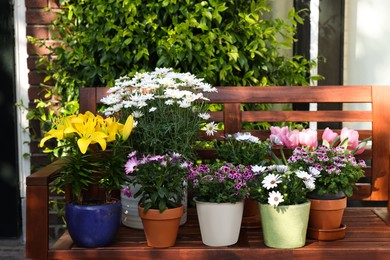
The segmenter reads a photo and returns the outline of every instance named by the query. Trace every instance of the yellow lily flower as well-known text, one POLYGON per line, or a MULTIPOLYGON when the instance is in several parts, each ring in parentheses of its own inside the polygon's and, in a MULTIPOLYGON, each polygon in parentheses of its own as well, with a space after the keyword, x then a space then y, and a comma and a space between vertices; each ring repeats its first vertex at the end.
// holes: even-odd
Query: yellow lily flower
POLYGON ((128 139, 133 129, 134 125, 134 120, 133 116, 129 116, 126 121, 124 126, 121 132, 122 138, 125 142, 128 139))
POLYGON ((119 130, 120 124, 112 120, 106 120, 105 122, 106 124, 105 131, 108 136, 107 138, 107 142, 111 142, 116 140, 116 136, 119 130))
POLYGON ((47 132, 40 142, 39 147, 43 147, 45 142, 50 139, 55 138, 58 140, 62 140, 65 138, 65 134, 64 130, 68 127, 71 126, 71 121, 74 116, 70 116, 66 117, 61 119, 61 120, 56 127, 47 132))
POLYGON ((91 113, 92 117, 86 114, 84 115, 80 115, 77 117, 72 119, 72 126, 70 126, 63 131, 66 133, 76 133, 81 138, 77 141, 80 151, 85 154, 90 144, 99 143, 103 151, 106 149, 106 139, 108 136, 104 132, 96 130, 97 123, 97 119, 91 113))

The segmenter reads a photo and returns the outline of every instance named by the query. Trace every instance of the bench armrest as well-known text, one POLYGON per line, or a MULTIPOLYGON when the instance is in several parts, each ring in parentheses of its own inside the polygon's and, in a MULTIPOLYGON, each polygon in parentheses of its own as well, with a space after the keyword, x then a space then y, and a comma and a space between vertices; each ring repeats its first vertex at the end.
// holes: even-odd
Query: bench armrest
POLYGON ((60 159, 40 169, 26 178, 26 228, 26 257, 29 259, 48 259, 49 241, 49 185, 59 174, 59 172, 62 168, 63 164, 61 159, 60 159))

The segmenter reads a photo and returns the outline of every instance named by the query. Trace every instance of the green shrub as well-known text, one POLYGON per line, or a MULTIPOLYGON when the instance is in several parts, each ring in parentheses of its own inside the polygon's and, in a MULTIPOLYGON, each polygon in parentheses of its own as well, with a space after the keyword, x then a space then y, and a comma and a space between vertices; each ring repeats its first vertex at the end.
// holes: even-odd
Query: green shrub
POLYGON ((270 8, 266 0, 209 0, 205 1, 189 0, 158 0, 154 1, 132 0, 65 0, 61 2, 62 9, 52 26, 54 40, 62 40, 62 44, 50 48, 45 41, 30 40, 34 43, 48 46, 51 51, 49 57, 41 57, 39 64, 45 66, 47 75, 46 80, 55 79, 55 85, 51 92, 61 95, 64 107, 67 103, 77 100, 79 87, 100 86, 112 86, 116 78, 125 75, 132 75, 137 71, 151 71, 156 67, 171 67, 180 72, 189 72, 215 86, 262 85, 309 85, 308 71, 317 64, 300 56, 286 57, 280 54, 280 49, 292 49, 297 24, 302 22, 301 15, 291 8, 287 20, 270 18, 270 8))

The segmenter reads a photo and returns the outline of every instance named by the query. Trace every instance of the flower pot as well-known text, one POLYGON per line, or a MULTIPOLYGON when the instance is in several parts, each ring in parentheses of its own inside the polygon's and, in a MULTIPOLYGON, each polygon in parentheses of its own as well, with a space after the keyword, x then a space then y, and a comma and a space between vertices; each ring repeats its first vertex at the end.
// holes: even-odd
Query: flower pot
POLYGON ((120 226, 121 212, 121 203, 118 199, 115 203, 102 205, 88 206, 69 204, 66 205, 65 219, 66 219, 68 231, 74 242, 76 244, 81 247, 87 247, 91 248, 96 247, 106 246, 113 242, 120 226))
POLYGON ((195 197, 196 206, 202 241, 205 245, 212 246, 228 246, 237 243, 239 236, 242 218, 243 214, 244 202, 230 203, 214 203, 197 201, 195 197))
POLYGON ((264 242, 266 246, 276 248, 298 248, 304 246, 306 241, 306 235, 308 224, 310 208, 310 201, 302 204, 275 207, 268 204, 260 204, 260 209, 264 242))
POLYGON ((141 217, 148 246, 156 248, 167 248, 175 245, 177 234, 179 229, 180 219, 184 212, 184 207, 183 205, 180 207, 171 209, 167 209, 161 213, 156 209, 150 209, 145 212, 143 208, 139 206, 138 209, 139 216, 141 217))
POLYGON ((337 229, 341 227, 342 217, 347 204, 347 198, 345 197, 341 199, 332 200, 328 200, 310 199, 311 203, 311 206, 309 222, 309 227, 317 229, 337 229))
MULTIPOLYGON (((142 221, 138 213, 138 204, 140 200, 140 197, 134 198, 134 194, 140 189, 140 185, 136 185, 132 186, 129 186, 132 195, 129 197, 121 192, 122 210, 122 224, 128 227, 138 229, 143 229, 142 221)), ((180 220, 180 225, 186 224, 187 219, 187 209, 188 205, 187 200, 187 195, 188 193, 186 188, 183 198, 182 203, 184 207, 184 213, 180 220)))

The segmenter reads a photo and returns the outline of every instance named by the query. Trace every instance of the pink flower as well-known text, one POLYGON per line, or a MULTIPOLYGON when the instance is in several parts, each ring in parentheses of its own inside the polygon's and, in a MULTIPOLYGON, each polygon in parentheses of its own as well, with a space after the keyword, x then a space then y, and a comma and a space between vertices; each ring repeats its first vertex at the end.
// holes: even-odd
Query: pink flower
POLYGON ((121 192, 128 197, 131 197, 132 194, 130 189, 127 187, 126 187, 122 189, 121 192))
POLYGON ((299 130, 296 129, 292 131, 289 131, 286 137, 286 142, 285 144, 287 148, 294 149, 299 146, 299 130))
POLYGON ((330 143, 331 144, 338 138, 338 134, 327 127, 324 131, 322 136, 323 144, 324 145, 328 147, 330 147, 330 143))
POLYGON ((354 150, 358 147, 359 143, 359 134, 357 131, 350 129, 349 129, 346 127, 345 126, 342 130, 340 136, 340 140, 342 144, 345 140, 348 143, 344 146, 346 146, 348 150, 354 150))
POLYGON ((367 142, 360 142, 360 140, 357 149, 356 147, 356 152, 354 154, 358 155, 364 152, 365 148, 367 144, 367 142))
POLYGON ((270 140, 273 145, 278 146, 284 146, 284 142, 282 141, 281 132, 281 128, 277 126, 271 126, 270 129, 271 134, 270 135, 270 140))
POLYGON ((299 133, 299 141, 302 146, 306 146, 310 149, 313 149, 317 147, 318 145, 317 132, 316 130, 308 129, 304 129, 300 132, 299 133))
POLYGON ((286 126, 281 128, 276 126, 277 127, 273 126, 270 129, 271 133, 270 135, 270 139, 272 144, 278 146, 284 146, 288 148, 292 149, 296 148, 299 144, 299 137, 298 139, 299 134, 299 130, 296 130, 290 131, 288 127, 286 126))

